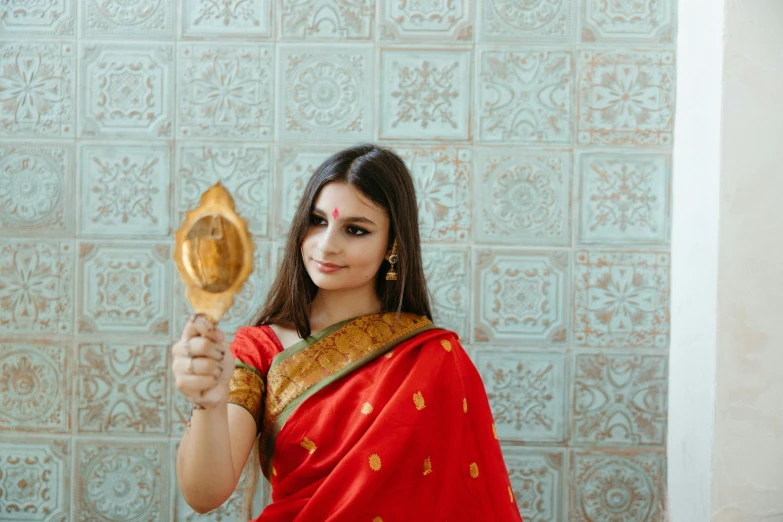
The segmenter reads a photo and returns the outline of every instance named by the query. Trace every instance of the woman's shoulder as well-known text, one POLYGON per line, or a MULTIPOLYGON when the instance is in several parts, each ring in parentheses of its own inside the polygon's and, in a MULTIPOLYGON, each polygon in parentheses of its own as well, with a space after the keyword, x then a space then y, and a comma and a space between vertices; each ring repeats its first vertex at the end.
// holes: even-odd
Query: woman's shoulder
POLYGON ((244 363, 258 370, 262 375, 266 375, 273 359, 282 349, 278 340, 274 332, 269 325, 252 326, 242 327, 237 330, 233 341, 231 347, 233 355, 244 363))
POLYGON ((236 338, 242 338, 255 344, 272 345, 273 348, 277 348, 279 344, 277 337, 271 326, 266 324, 241 327, 236 331, 236 338))
POLYGON ((453 331, 434 325, 434 327, 418 334, 413 338, 423 344, 432 345, 437 345, 446 350, 449 351, 455 347, 461 347, 459 335, 453 331))

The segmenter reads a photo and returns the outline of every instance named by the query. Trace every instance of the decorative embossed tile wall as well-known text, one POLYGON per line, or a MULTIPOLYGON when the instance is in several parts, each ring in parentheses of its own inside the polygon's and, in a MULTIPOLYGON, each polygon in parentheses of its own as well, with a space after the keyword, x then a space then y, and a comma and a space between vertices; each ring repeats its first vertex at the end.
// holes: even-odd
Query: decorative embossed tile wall
POLYGON ((238 495, 210 515, 195 515, 176 488, 174 456, 191 407, 174 389, 168 350, 190 312, 171 260, 173 232, 204 190, 220 179, 231 191, 257 243, 256 270, 223 323, 229 333, 251 321, 270 284, 295 207, 311 171, 332 152, 359 141, 374 141, 396 149, 410 167, 418 194, 424 263, 438 323, 459 333, 485 382, 518 506, 526 521, 657 522, 664 496, 670 293, 671 163, 675 76, 676 0, 475 0, 429 1, 407 0, 54 0, 47 2, 0 2, 0 403, 0 519, 12 521, 237 521, 238 495))

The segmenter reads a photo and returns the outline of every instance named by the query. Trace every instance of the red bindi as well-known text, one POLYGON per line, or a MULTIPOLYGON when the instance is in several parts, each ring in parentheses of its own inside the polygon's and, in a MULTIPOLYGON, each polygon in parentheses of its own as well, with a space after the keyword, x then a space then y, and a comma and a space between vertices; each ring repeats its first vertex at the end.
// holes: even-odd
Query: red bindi
POLYGON ((339 212, 337 208, 335 207, 333 211, 332 215, 334 219, 337 219, 339 215, 339 212))

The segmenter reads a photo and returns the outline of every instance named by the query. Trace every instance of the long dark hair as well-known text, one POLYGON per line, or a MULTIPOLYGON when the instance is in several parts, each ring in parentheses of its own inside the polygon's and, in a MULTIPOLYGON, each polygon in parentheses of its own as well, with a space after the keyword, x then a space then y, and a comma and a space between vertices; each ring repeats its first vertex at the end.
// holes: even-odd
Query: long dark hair
POLYGON ((388 249, 397 241, 398 262, 395 268, 398 273, 398 281, 386 281, 385 276, 390 266, 387 260, 383 261, 376 277, 376 290, 383 312, 403 311, 432 317, 426 283, 422 264, 417 204, 413 182, 410 173, 401 158, 390 150, 371 144, 362 144, 338 152, 323 162, 310 178, 297 209, 289 231, 283 261, 263 307, 256 319, 256 325, 279 324, 295 329, 303 339, 311 335, 309 318, 310 306, 318 290, 306 271, 301 252, 301 246, 308 230, 315 202, 323 187, 332 182, 344 182, 353 187, 374 203, 385 210, 390 220, 389 242, 388 249))

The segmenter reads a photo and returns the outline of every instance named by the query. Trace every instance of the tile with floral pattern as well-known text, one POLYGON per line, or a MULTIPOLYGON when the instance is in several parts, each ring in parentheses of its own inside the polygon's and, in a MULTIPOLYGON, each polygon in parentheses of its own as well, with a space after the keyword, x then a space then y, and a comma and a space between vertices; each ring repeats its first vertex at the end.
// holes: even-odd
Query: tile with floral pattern
POLYGON ((511 483, 513 498, 525 522, 558 522, 563 520, 563 485, 566 479, 565 472, 567 458, 564 450, 550 447, 526 448, 515 446, 502 446, 504 458, 511 483))
POLYGON ((357 45, 347 46, 290 44, 278 46, 278 63, 281 71, 278 80, 277 126, 279 139, 347 141, 352 142, 371 139, 373 120, 373 50, 371 45, 357 45))
POLYGON ((457 0, 445 2, 414 2, 395 0, 382 0, 378 3, 379 15, 379 33, 382 40, 418 41, 433 41, 442 40, 466 42, 472 41, 474 28, 474 2, 467 0, 457 0))
POLYGON ((243 44, 226 43, 220 44, 183 44, 178 47, 177 66, 178 75, 177 88, 177 136, 181 138, 204 137, 223 139, 271 139, 273 128, 273 77, 274 69, 271 46, 247 43, 243 44))
POLYGON ((82 38, 127 36, 135 38, 172 38, 174 34, 174 24, 176 17, 176 0, 140 0, 132 2, 115 2, 104 0, 81 0, 79 4, 81 22, 80 29, 82 38))
POLYGON ((586 50, 580 51, 577 65, 578 113, 577 124, 579 145, 671 146, 674 123, 675 67, 674 52, 669 50, 586 50))
POLYGON ((380 96, 380 105, 384 110, 380 112, 379 133, 381 139, 410 139, 414 138, 464 140, 470 139, 470 103, 471 51, 467 49, 453 50, 394 49, 381 49, 380 96))
POLYGON ((0 505, 3 510, 3 520, 9 522, 25 522, 33 520, 44 520, 48 522, 70 522, 71 496, 71 443, 67 438, 45 439, 29 438, 21 440, 3 438, 0 445, 0 505), (46 515, 34 517, 28 515, 46 515))
POLYGON ((26 42, 19 40, 0 42, 0 125, 0 137, 72 137, 74 133, 76 81, 76 59, 73 45, 69 43, 47 42, 26 42))
POLYGON ((78 418, 77 430, 82 433, 96 432, 133 435, 144 434, 167 434, 169 406, 169 383, 170 369, 168 353, 170 349, 170 343, 145 343, 105 342, 101 343, 83 343, 78 346, 77 388, 76 407, 78 418))
POLYGON ((670 257, 667 253, 646 252, 578 251, 575 257, 574 282, 574 341, 576 345, 590 347, 645 348, 668 348, 669 343, 670 319, 669 315, 670 257))
POLYGON ((171 246, 164 243, 154 243, 122 244, 81 242, 79 246, 79 269, 80 273, 78 311, 78 333, 137 334, 168 335, 170 327, 172 275, 171 246))
POLYGON ((181 36, 185 39, 199 39, 203 38, 212 39, 239 38, 267 38, 272 35, 273 27, 271 16, 272 0, 224 0, 220 2, 215 2, 211 0, 190 0, 181 3, 181 36))
POLYGON ((75 254, 71 241, 38 240, 34 242, 11 240, 0 240, 0 327, 7 333, 23 334, 56 333, 69 334, 73 329, 74 271, 75 254))
POLYGON ((474 250, 475 261, 474 306, 472 326, 473 341, 485 343, 559 345, 567 342, 569 319, 569 253, 565 251, 545 252, 499 250, 481 248, 474 250))
POLYGON ((676 20, 677 0, 643 0, 623 1, 585 0, 580 3, 580 37, 582 42, 613 42, 625 40, 631 42, 668 43, 674 40, 674 28, 676 20))
POLYGON ((570 152, 546 151, 524 152, 509 148, 505 149, 480 149, 477 160, 477 185, 483 187, 474 200, 476 219, 476 236, 479 241, 490 243, 553 245, 570 245, 571 236, 571 177, 572 161, 570 152))
POLYGON ((667 357, 661 354, 602 353, 578 353, 574 355, 573 374, 571 381, 573 385, 572 428, 572 443, 600 446, 607 445, 638 446, 643 445, 661 445, 665 444, 667 403, 667 357))
POLYGON ((530 144, 543 143, 570 145, 573 137, 572 131, 574 110, 573 87, 573 63, 570 51, 530 50, 517 50, 509 48, 502 50, 481 49, 479 53, 478 90, 478 142, 510 142, 530 144))
POLYGON ((578 217, 577 240, 582 243, 617 244, 625 243, 644 244, 666 244, 669 240, 671 217, 671 157, 668 153, 646 154, 623 152, 602 151, 580 154, 578 162, 578 187, 577 191, 578 217))
POLYGON ((665 456, 663 451, 575 451, 570 455, 569 500, 570 512, 567 520, 575 522, 662 522, 666 519, 662 509, 665 499, 665 456))
POLYGON ((507 0, 479 0, 478 4, 479 34, 479 41, 496 41, 500 40, 517 42, 535 40, 545 42, 563 42, 572 40, 574 28, 574 4, 572 0, 543 0, 529 1, 507 0))
POLYGON ((561 350, 553 350, 549 352, 500 349, 477 347, 474 354, 475 363, 484 383, 491 408, 498 440, 517 442, 563 442, 566 437, 567 415, 566 355, 561 350))
POLYGON ((126 44, 83 42, 80 47, 79 74, 79 137, 122 138, 126 137, 163 138, 172 137, 173 101, 174 47, 172 43, 137 43, 130 47, 126 44))
POLYGON ((45 2, 31 2, 27 0, 7 0, 2 5, 0 12, 0 34, 10 36, 14 35, 23 38, 33 36, 73 36, 75 24, 75 13, 77 0, 52 0, 45 2))
POLYGON ((671 225, 671 157, 667 154, 638 154, 626 152, 620 153, 605 151, 579 155, 577 170, 579 178, 577 191, 578 217, 577 240, 582 243, 603 243, 668 244, 671 225))
POLYGON ((471 217, 469 210, 472 190, 473 166, 473 153, 468 147, 430 146, 409 146, 401 145, 392 147, 406 164, 413 178, 418 204, 419 228, 422 241, 455 242, 466 242, 470 239, 471 217))
POLYGON ((375 0, 281 0, 276 8, 279 21, 279 35, 282 40, 313 40, 356 41, 371 40, 373 36, 373 29, 375 14, 375 0))
POLYGON ((112 521, 143 522, 164 520, 168 518, 168 452, 167 445, 162 442, 136 443, 82 440, 76 442, 75 518, 75 522, 112 521))
POLYGON ((0 217, 0 234, 25 236, 44 234, 48 235, 69 233, 73 226, 73 208, 71 204, 73 180, 73 146, 65 143, 15 142, 0 143, 0 217))
POLYGON ((102 236, 106 237, 129 236, 144 238, 151 236, 167 237, 172 233, 171 218, 170 186, 172 182, 172 155, 171 146, 165 143, 125 142, 121 148, 114 143, 83 142, 80 146, 80 177, 79 231, 82 236, 102 236))
POLYGON ((10 430, 66 433, 70 433, 71 405, 71 345, 64 341, 26 341, 22 342, 5 340, 0 342, 0 404, 4 405, 0 411, 0 430, 10 430))

